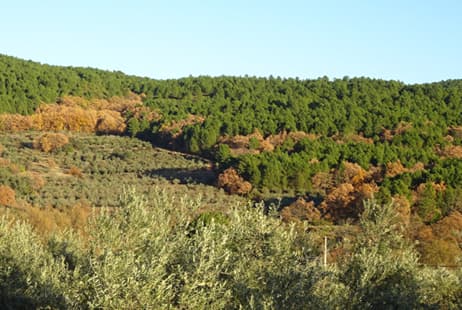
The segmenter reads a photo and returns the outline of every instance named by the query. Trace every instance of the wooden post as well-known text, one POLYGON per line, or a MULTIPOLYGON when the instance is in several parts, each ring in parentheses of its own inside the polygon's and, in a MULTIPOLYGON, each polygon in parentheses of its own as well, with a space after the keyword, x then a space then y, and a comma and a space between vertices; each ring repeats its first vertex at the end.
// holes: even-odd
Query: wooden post
POLYGON ((328 266, 327 265, 327 237, 325 237, 324 240, 324 267, 328 266))

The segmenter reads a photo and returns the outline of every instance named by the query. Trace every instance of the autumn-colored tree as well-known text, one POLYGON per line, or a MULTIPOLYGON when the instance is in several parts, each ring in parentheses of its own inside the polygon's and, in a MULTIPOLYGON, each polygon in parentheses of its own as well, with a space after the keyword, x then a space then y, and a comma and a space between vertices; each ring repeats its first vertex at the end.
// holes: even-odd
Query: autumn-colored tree
POLYGON ((237 194, 244 195, 250 192, 252 188, 252 186, 250 182, 244 180, 237 172, 234 168, 229 168, 219 175, 218 180, 218 186, 223 188, 231 194, 237 194))
POLYGON ((335 221, 339 219, 349 217, 353 217, 357 216, 358 212, 351 208, 351 204, 355 199, 354 190, 355 190, 353 185, 349 183, 342 183, 337 187, 332 190, 326 197, 321 206, 328 218, 335 221))
POLYGON ((462 214, 456 211, 431 225, 423 225, 416 231, 415 238, 420 241, 418 248, 422 256, 421 258, 421 262, 432 265, 455 266, 458 264, 458 260, 462 255, 462 250, 460 246, 462 243, 462 234, 460 233, 462 230, 462 214))
POLYGON ((32 121, 30 117, 17 114, 0 114, 0 130, 3 131, 13 131, 11 132, 19 131, 28 130, 32 128, 32 121))
POLYGON ((366 171, 359 165, 355 163, 345 162, 343 164, 343 174, 342 172, 343 181, 347 183, 358 184, 363 183, 367 175, 367 171, 366 171))
POLYGON ((374 181, 367 183, 342 183, 336 187, 335 187, 329 192, 320 206, 324 213, 327 219, 337 222, 342 219, 351 218, 355 219, 361 214, 363 206, 363 201, 374 197, 374 193, 378 192, 379 188, 374 181))
POLYGON ((458 262, 458 257, 460 257, 462 253, 458 245, 454 243, 444 239, 434 239, 428 242, 423 242, 420 248, 422 255, 421 261, 428 265, 437 266, 453 267, 457 266, 458 262))
POLYGON ((391 130, 384 128, 383 129, 381 135, 382 140, 385 141, 391 141, 393 138, 393 132, 391 130))
POLYGON ((126 127, 125 120, 119 112, 107 110, 98 111, 98 119, 95 128, 95 132, 99 133, 110 134, 121 134, 125 131, 126 127))
POLYGON ((390 177, 394 177, 400 174, 407 172, 407 170, 402 164, 400 160, 395 161, 397 162, 390 162, 386 164, 386 176, 390 177))
POLYGON ((462 247, 462 215, 459 211, 455 211, 450 214, 439 221, 433 225, 433 230, 435 234, 439 237, 452 242, 456 244, 460 244, 462 247))
POLYGON ((333 187, 334 183, 333 176, 328 172, 318 172, 312 177, 311 181, 314 192, 315 191, 319 193, 324 196, 333 187))
POLYGON ((316 208, 313 201, 308 202, 302 198, 298 198, 295 202, 288 206, 283 209, 280 214, 283 221, 289 222, 296 221, 294 222, 301 221, 315 222, 321 220, 321 214, 320 210, 316 208))

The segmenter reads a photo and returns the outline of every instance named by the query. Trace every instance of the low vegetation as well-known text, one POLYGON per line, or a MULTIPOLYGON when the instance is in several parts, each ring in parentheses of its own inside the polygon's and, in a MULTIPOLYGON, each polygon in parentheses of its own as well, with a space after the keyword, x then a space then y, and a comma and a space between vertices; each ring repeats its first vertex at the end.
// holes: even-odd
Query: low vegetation
POLYGON ((148 200, 130 192, 122 194, 119 206, 116 210, 106 209, 92 217, 86 229, 89 243, 70 230, 54 235, 44 240, 25 222, 12 222, 5 216, 0 221, 0 233, 3 237, 0 245, 1 307, 108 308, 114 309, 127 308, 231 309, 240 308, 292 309, 311 308, 322 309, 407 308, 435 308, 456 309, 462 300, 461 270, 436 269, 419 266, 415 249, 402 236, 393 208, 389 205, 381 206, 372 201, 367 202, 360 221, 360 230, 348 255, 338 264, 323 265, 319 245, 315 241, 320 233, 299 231, 292 225, 285 225, 277 218, 263 214, 261 206, 234 205, 221 215, 210 213, 195 216, 197 210, 203 207, 203 201, 174 197, 159 189, 154 189, 153 199, 148 200))
POLYGON ((173 195, 187 195, 193 199, 200 197, 205 201, 204 208, 211 210, 220 210, 245 199, 228 195, 214 186, 216 176, 207 161, 152 147, 149 143, 127 137, 111 136, 97 136, 90 134, 65 132, 57 133, 30 132, 4 133, 0 138, 0 142, 3 146, 3 152, 0 158, 0 207, 0 213, 5 211, 6 207, 19 218, 30 220, 39 231, 48 232, 58 229, 65 229, 68 225, 78 227, 83 223, 90 207, 106 207, 113 208, 118 206, 118 194, 122 188, 133 188, 151 200, 155 194, 151 189, 156 186, 161 187, 173 195), (74 221, 74 217, 81 220, 74 221))

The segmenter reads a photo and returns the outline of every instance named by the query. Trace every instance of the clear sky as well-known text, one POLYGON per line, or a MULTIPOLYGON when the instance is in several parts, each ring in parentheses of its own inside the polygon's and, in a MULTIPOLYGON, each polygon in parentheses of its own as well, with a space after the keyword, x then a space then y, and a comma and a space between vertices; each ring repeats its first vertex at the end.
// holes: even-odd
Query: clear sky
POLYGON ((94 67, 156 78, 177 78, 192 75, 236 75, 298 77, 303 79, 324 76, 335 78, 359 76, 400 80, 408 83, 429 82, 462 77, 462 1, 456 0, 352 0, 346 1, 321 0, 313 1, 279 0, 199 0, 195 1, 89 0, 60 1, 52 0, 31 1, 19 0, 0 0, 0 53, 50 64, 94 67))

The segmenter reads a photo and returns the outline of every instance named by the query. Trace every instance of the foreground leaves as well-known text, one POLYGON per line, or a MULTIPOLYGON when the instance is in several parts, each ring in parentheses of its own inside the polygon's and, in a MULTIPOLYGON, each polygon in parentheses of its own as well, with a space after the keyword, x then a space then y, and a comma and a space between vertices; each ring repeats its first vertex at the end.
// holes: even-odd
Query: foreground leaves
POLYGON ((456 308, 461 302, 461 272, 457 270, 430 269, 418 266, 416 251, 402 237, 391 206, 381 206, 372 201, 366 202, 361 221, 361 229, 351 253, 338 265, 321 266, 314 232, 307 233, 293 226, 288 226, 273 216, 263 214, 261 206, 236 206, 225 213, 204 213, 197 215, 203 203, 170 196, 161 190, 155 189, 155 199, 148 201, 132 192, 123 193, 120 208, 106 210, 93 217, 88 226, 85 239, 70 231, 52 236, 44 243, 27 223, 14 222, 5 217, 0 222, 0 307, 5 308, 34 308, 38 307, 108 309, 137 308, 224 309, 246 308, 255 309, 315 309, 420 308, 431 307, 456 308))

